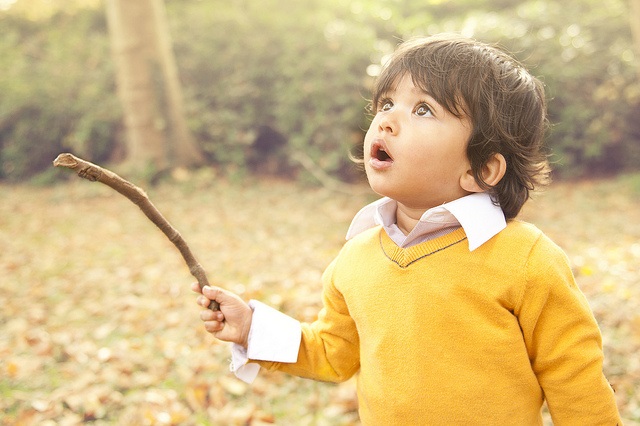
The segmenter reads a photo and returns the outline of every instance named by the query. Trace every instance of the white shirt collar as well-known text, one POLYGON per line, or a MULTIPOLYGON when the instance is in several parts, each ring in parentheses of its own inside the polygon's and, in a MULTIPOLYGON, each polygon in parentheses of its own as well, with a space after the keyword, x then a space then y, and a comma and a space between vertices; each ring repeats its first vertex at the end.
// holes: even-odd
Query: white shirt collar
POLYGON ((419 222, 409 235, 405 236, 399 230, 395 224, 396 209, 397 205, 396 201, 386 197, 380 199, 362 208, 354 217, 347 233, 346 239, 348 240, 360 233, 375 226, 381 225, 393 240, 401 247, 409 246, 413 242, 426 240, 430 234, 439 236, 443 230, 461 225, 467 235, 469 251, 473 251, 506 227, 506 221, 501 208, 493 203, 489 194, 483 193, 475 193, 425 211, 419 222))

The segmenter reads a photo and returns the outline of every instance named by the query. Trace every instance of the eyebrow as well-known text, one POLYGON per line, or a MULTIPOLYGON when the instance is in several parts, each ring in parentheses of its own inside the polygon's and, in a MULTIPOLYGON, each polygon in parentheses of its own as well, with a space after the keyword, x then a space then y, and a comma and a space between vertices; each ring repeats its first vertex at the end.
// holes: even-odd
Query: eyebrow
MULTIPOLYGON (((417 86, 414 86, 414 88, 410 90, 412 94, 418 96, 427 96, 440 105, 440 104, 435 98, 432 93, 424 90, 417 86)), ((377 98, 380 99, 386 97, 398 91, 395 84, 395 87, 391 87, 386 90, 379 92, 377 98)))
POLYGON ((444 111, 448 110, 435 98, 433 94, 423 89, 418 86, 414 86, 414 87, 411 91, 412 94, 420 98, 425 96, 429 98, 425 100, 433 107, 434 106, 444 111))

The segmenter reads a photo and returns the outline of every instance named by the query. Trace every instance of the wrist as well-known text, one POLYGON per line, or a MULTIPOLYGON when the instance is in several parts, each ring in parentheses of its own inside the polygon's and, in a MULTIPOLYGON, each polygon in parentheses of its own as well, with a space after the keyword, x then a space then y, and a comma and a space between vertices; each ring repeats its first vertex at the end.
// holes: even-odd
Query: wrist
POLYGON ((248 306, 248 312, 242 329, 240 341, 237 343, 246 349, 248 349, 249 337, 252 323, 253 315, 253 309, 248 306))

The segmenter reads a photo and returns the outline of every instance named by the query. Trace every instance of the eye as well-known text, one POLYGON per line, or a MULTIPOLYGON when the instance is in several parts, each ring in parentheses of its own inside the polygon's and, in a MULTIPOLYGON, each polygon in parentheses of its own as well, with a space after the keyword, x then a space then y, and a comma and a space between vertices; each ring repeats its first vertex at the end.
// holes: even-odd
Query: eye
POLYGON ((425 116, 433 115, 433 112, 431 108, 428 104, 424 103, 420 103, 416 108, 415 110, 415 114, 422 117, 425 116))
POLYGON ((391 109, 393 106, 394 105, 392 101, 388 99, 382 99, 379 103, 379 105, 378 110, 384 112, 391 110, 391 109))

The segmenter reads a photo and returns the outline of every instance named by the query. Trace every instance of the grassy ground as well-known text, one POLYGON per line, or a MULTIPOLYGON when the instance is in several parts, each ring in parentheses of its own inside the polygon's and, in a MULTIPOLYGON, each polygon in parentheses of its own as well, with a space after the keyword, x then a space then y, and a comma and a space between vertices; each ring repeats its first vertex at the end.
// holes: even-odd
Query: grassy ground
MULTIPOLYGON (((77 179, 54 187, 0 186, 0 425, 70 425, 82 423, 127 425, 214 424, 348 425, 357 423, 353 381, 339 385, 322 384, 264 371, 250 388, 228 374, 228 346, 216 342, 203 331, 189 285, 193 281, 174 246, 130 202, 104 186, 77 179)), ((249 298, 258 298, 302 320, 312 320, 319 308, 320 274, 340 248, 350 219, 361 206, 375 198, 371 195, 345 195, 284 182, 249 180, 240 186, 205 174, 185 176, 178 183, 165 184, 148 191, 152 200, 182 234, 213 280, 249 298)), ((619 407, 629 425, 640 424, 640 176, 630 176, 606 181, 556 184, 528 204, 522 217, 535 223, 567 251, 579 283, 590 302, 604 334, 607 376, 616 388, 619 407)))

